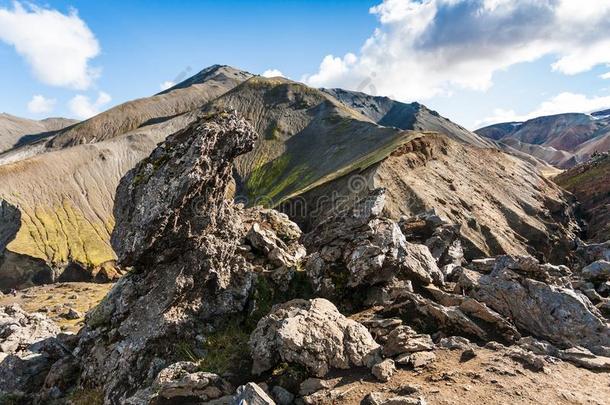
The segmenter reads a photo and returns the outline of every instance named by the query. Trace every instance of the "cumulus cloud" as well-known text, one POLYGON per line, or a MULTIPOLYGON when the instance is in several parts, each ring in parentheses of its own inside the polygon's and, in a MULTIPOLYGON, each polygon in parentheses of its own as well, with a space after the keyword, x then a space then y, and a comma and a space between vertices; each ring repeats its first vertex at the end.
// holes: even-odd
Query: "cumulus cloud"
POLYGON ((56 103, 56 99, 48 99, 41 95, 34 95, 27 105, 28 111, 34 114, 48 114, 53 110, 56 103))
POLYGON ((610 80, 610 72, 607 72, 607 73, 600 75, 600 78, 608 80, 610 80))
POLYGON ((285 77, 283 73, 280 70, 276 69, 271 69, 264 71, 262 74, 263 77, 285 77))
POLYGON ((168 89, 176 85, 176 83, 172 81, 164 81, 164 82, 160 84, 160 89, 163 91, 168 89))
POLYGON ((99 92, 96 101, 91 101, 89 97, 82 95, 77 95, 69 101, 68 106, 72 114, 79 119, 86 119, 98 114, 101 108, 108 104, 112 99, 110 95, 104 92, 99 92))
POLYGON ((567 92, 563 92, 543 102, 534 110, 526 114, 518 114, 513 110, 495 109, 493 115, 477 122, 475 125, 479 127, 496 123, 505 122, 519 122, 538 117, 571 112, 589 113, 610 108, 610 96, 599 96, 587 97, 586 95, 567 92))
POLYGON ((311 85, 319 87, 341 87, 389 96, 402 100, 425 99, 440 95, 447 95, 458 89, 486 90, 491 86, 494 73, 518 63, 534 61, 549 54, 553 59, 551 69, 566 75, 571 75, 587 71, 600 64, 610 63, 610 2, 605 0, 385 0, 380 4, 371 8, 370 12, 378 17, 379 25, 357 54, 350 53, 342 57, 329 55, 324 58, 316 74, 306 75, 301 79, 311 85))
POLYGON ((71 10, 68 14, 63 14, 58 11, 28 4, 27 8, 18 2, 14 2, 12 8, 0 8, 0 40, 14 47, 17 52, 27 61, 36 77, 42 82, 49 85, 81 89, 88 88, 99 74, 99 69, 92 68, 89 64, 90 60, 99 54, 100 48, 97 39, 75 10, 71 10))

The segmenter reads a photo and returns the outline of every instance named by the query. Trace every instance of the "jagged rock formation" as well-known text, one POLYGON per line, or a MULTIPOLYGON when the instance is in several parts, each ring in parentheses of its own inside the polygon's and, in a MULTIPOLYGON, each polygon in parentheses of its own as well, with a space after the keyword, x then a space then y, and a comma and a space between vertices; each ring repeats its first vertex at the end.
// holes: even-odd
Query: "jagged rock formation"
POLYGON ((256 136, 246 123, 229 114, 221 114, 195 123, 190 127, 173 135, 123 179, 118 189, 116 216, 117 224, 112 240, 121 265, 134 267, 133 273, 121 280, 104 301, 89 317, 79 348, 84 367, 81 380, 104 388, 106 399, 114 403, 133 394, 150 376, 154 377, 166 361, 177 356, 177 347, 165 345, 167 341, 178 342, 188 338, 193 339, 206 322, 214 323, 215 318, 242 311, 245 307, 254 278, 251 265, 237 252, 242 235, 239 218, 231 204, 225 201, 225 194, 231 178, 232 158, 252 148, 256 136), (109 336, 115 343, 107 345, 106 340, 109 336))
POLYGON ((0 156, 0 200, 4 200, 19 209, 21 222, 19 230, 12 241, 0 253, 5 258, 0 260, 0 290, 54 281, 89 280, 104 266, 116 258, 109 241, 114 223, 112 210, 116 187, 122 176, 144 158, 168 135, 187 126, 190 122, 180 118, 166 122, 169 118, 196 108, 230 89, 251 75, 228 67, 213 66, 188 80, 188 85, 182 84, 159 95, 127 103, 117 107, 59 133, 46 142, 30 146, 26 145, 0 156))
POLYGON ((610 239, 610 153, 602 153, 594 156, 591 160, 572 168, 557 176, 553 180, 558 184, 575 195, 581 205, 581 211, 582 217, 587 223, 587 238, 596 242, 603 242, 610 239))
POLYGON ((382 283, 406 281, 427 284, 435 283, 442 285, 443 275, 438 268, 435 260, 426 246, 414 244, 407 242, 397 223, 381 216, 385 198, 385 190, 379 188, 370 196, 351 207, 331 216, 322 222, 304 237, 304 243, 310 254, 306 265, 307 271, 315 289, 323 295, 331 295, 339 289, 347 287, 354 288, 361 286, 370 286, 382 283), (346 269, 346 274, 338 274, 342 269, 346 269))
POLYGON ((567 268, 540 265, 530 258, 499 257, 496 261, 493 271, 486 276, 471 272, 463 272, 459 283, 464 293, 489 306, 503 315, 512 319, 518 327, 535 335, 563 347, 582 346, 600 354, 606 353, 601 347, 610 347, 610 327, 599 312, 585 296, 573 290, 569 280, 570 273, 567 268))

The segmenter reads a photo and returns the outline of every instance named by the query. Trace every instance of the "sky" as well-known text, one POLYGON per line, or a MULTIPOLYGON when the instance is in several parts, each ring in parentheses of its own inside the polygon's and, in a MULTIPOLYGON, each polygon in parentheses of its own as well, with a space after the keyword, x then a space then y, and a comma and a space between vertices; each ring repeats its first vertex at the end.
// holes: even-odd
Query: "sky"
POLYGON ((154 94, 212 64, 227 64, 256 74, 279 75, 317 87, 341 87, 409 102, 418 101, 471 130, 495 122, 523 120, 537 116, 568 112, 589 112, 610 108, 610 0, 318 0, 198 1, 71 1, 59 0, 20 2, 0 0, 0 112, 36 119, 53 116, 84 119, 120 103, 154 94))

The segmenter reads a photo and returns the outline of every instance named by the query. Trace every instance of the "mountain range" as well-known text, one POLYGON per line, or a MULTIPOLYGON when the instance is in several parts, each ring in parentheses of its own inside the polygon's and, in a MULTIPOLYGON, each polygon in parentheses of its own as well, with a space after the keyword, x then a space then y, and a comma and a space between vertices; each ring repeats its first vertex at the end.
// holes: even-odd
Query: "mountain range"
POLYGON ((604 152, 610 149, 610 109, 589 114, 573 113, 539 117, 523 122, 514 122, 495 124, 474 131, 482 136, 495 140, 536 157, 554 166, 561 168, 568 168, 587 160, 596 152, 604 152))
MULTIPOLYGON (((374 187, 388 188, 387 216, 397 218, 435 211, 460 225, 468 258, 505 253, 521 254, 538 252, 548 260, 560 260, 556 252, 561 251, 577 231, 570 208, 573 199, 542 174, 553 170, 548 159, 508 140, 534 124, 513 125, 521 131, 511 132, 503 126, 471 132, 418 103, 409 104, 341 89, 317 89, 283 78, 264 78, 228 66, 214 65, 162 93, 122 104, 80 123, 66 121, 41 133, 36 126, 0 132, 0 138, 8 146, 0 155, 0 228, 12 230, 0 239, 0 286, 4 288, 58 280, 84 280, 111 266, 116 257, 108 241, 114 225, 113 207, 115 190, 121 177, 169 135, 210 114, 229 109, 237 112, 252 124, 260 137, 253 150, 235 161, 233 197, 250 205, 261 204, 282 209, 303 227, 315 226, 320 205, 336 203, 337 198, 353 200, 374 187), (305 213, 294 208, 305 204, 305 213)), ((550 145, 572 147, 561 130, 544 140, 522 133, 513 139, 550 145)), ((597 115, 588 131, 600 131, 607 119, 597 115)), ((599 139, 588 132, 582 141, 599 139)), ((153 170, 160 162, 151 162, 153 170)))
POLYGON ((342 89, 318 89, 281 77, 264 77, 216 64, 162 93, 124 103, 80 123, 61 119, 33 121, 4 116, 0 157, 0 404, 141 405, 180 404, 371 404, 482 403, 604 402, 610 393, 606 380, 610 369, 610 152, 601 152, 606 114, 570 114, 496 126, 473 133, 420 103, 406 103, 342 89), (578 155, 595 142, 594 153, 578 155))

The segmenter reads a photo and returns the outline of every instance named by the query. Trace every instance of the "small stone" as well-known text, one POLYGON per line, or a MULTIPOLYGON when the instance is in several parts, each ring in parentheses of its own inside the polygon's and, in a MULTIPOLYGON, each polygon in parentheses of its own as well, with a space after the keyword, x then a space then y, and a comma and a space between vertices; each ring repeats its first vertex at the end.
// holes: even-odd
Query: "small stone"
POLYGON ((383 382, 389 381, 393 375, 395 373, 396 369, 394 361, 390 359, 386 359, 372 367, 371 371, 374 376, 379 380, 383 382))
POLYGON ((471 348, 470 348, 463 351, 460 357, 460 362, 465 362, 471 360, 477 356, 476 352, 471 348))
POLYGON ((417 352, 410 355, 410 365, 414 368, 419 368, 424 367, 430 364, 436 360, 436 355, 432 352, 417 352))
POLYGON ((318 378, 308 378, 300 384, 299 391, 299 396, 306 396, 314 393, 323 389, 328 389, 332 388, 337 385, 338 381, 336 380, 325 380, 318 378))
POLYGON ((363 405, 381 405, 385 400, 385 396, 383 393, 379 392, 371 392, 363 399, 362 404, 363 405))
POLYGON ((241 386, 237 389, 236 393, 233 398, 233 403, 244 405, 276 405, 275 401, 269 397, 261 387, 254 383, 250 382, 250 383, 241 386))
POLYGON ((64 312, 61 316, 62 317, 69 320, 75 320, 83 317, 83 315, 79 312, 72 308, 69 308, 68 311, 64 312))
POLYGON ((439 341, 438 346, 444 348, 452 350, 466 350, 470 348, 470 341, 466 338, 459 336, 450 336, 452 337, 443 338, 439 341))

